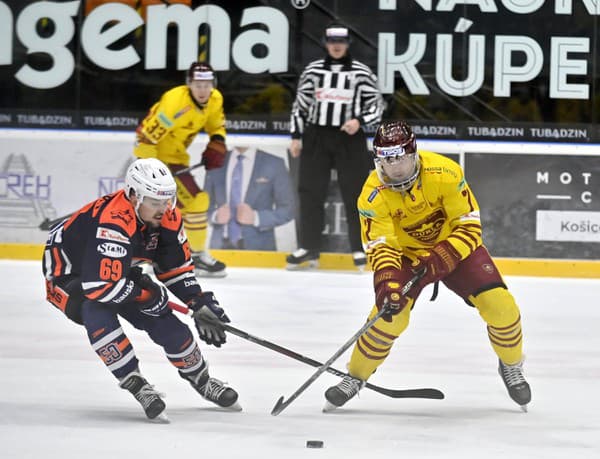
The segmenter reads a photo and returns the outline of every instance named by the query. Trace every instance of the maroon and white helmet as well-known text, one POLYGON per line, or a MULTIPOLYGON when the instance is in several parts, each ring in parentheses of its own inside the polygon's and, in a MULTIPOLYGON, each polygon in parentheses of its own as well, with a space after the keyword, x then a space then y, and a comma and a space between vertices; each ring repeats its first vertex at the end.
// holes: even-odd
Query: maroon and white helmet
POLYGON ((391 121, 382 123, 377 130, 373 141, 374 161, 376 170, 380 180, 386 186, 396 191, 406 191, 410 189, 418 178, 420 170, 419 157, 417 150, 416 139, 411 127, 403 121, 391 121))
POLYGON ((193 62, 189 68, 186 75, 186 83, 189 84, 194 81, 212 81, 214 87, 216 87, 216 75, 211 65, 205 62, 193 62))

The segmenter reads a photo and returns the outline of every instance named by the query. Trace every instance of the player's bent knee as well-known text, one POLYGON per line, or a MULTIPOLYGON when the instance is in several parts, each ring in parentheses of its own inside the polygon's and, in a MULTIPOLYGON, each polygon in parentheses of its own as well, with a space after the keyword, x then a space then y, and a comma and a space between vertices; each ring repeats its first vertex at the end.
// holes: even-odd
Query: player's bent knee
POLYGON ((505 288, 499 287, 483 292, 470 300, 475 306, 486 323, 499 327, 507 326, 512 324, 519 319, 520 313, 519 309, 511 293, 505 288))

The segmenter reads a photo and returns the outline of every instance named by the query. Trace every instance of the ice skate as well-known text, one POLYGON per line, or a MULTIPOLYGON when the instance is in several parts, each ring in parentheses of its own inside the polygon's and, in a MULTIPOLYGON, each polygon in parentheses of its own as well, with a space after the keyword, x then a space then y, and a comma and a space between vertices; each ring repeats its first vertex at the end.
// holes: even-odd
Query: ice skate
POLYGON ((353 252, 352 254, 353 262, 356 267, 360 272, 364 272, 366 267, 367 261, 366 255, 362 252, 353 252))
POLYGON ((196 275, 200 277, 224 277, 227 275, 226 270, 226 265, 212 257, 207 251, 193 253, 192 258, 194 265, 196 275))
POLYGON ((500 359, 498 371, 508 391, 509 395, 521 408, 525 412, 527 412, 527 405, 531 400, 531 394, 530 387, 523 375, 523 360, 513 365, 506 365, 500 359))
POLYGON ((299 248, 291 254, 286 257, 287 266, 286 269, 289 270, 316 269, 318 266, 319 252, 303 249, 305 248, 299 248))
POLYGON ((148 419, 168 423, 169 419, 164 412, 166 406, 163 400, 160 398, 165 396, 156 390, 138 372, 130 372, 119 384, 120 387, 129 391, 142 406, 148 419))
POLYGON ((326 403, 323 409, 323 412, 330 412, 343 405, 357 394, 364 386, 366 382, 349 376, 345 376, 340 383, 327 389, 325 393, 326 403))
POLYGON ((223 382, 215 378, 210 377, 206 366, 200 373, 192 377, 181 374, 183 378, 188 380, 197 392, 205 399, 223 408, 233 411, 241 411, 242 408, 237 401, 238 399, 238 394, 235 390, 228 386, 223 382))

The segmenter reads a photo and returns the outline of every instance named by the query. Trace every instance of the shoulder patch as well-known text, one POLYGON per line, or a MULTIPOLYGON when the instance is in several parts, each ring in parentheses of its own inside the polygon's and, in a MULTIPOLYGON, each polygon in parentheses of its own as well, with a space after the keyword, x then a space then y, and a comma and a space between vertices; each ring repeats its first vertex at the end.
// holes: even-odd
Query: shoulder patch
POLYGON ((466 181, 464 177, 459 183, 458 185, 458 189, 459 191, 463 190, 466 186, 466 181))
POLYGON ((367 199, 368 202, 372 202, 375 198, 379 192, 379 191, 376 187, 370 194, 367 199))

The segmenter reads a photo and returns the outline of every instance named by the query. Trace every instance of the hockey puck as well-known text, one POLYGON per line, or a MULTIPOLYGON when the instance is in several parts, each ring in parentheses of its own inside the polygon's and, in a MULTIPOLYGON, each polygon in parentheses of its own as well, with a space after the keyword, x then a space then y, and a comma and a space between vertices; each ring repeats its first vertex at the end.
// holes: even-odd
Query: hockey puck
POLYGON ((306 447, 309 448, 323 448, 324 442, 322 441, 318 441, 312 440, 314 441, 307 441, 306 443, 306 447))

